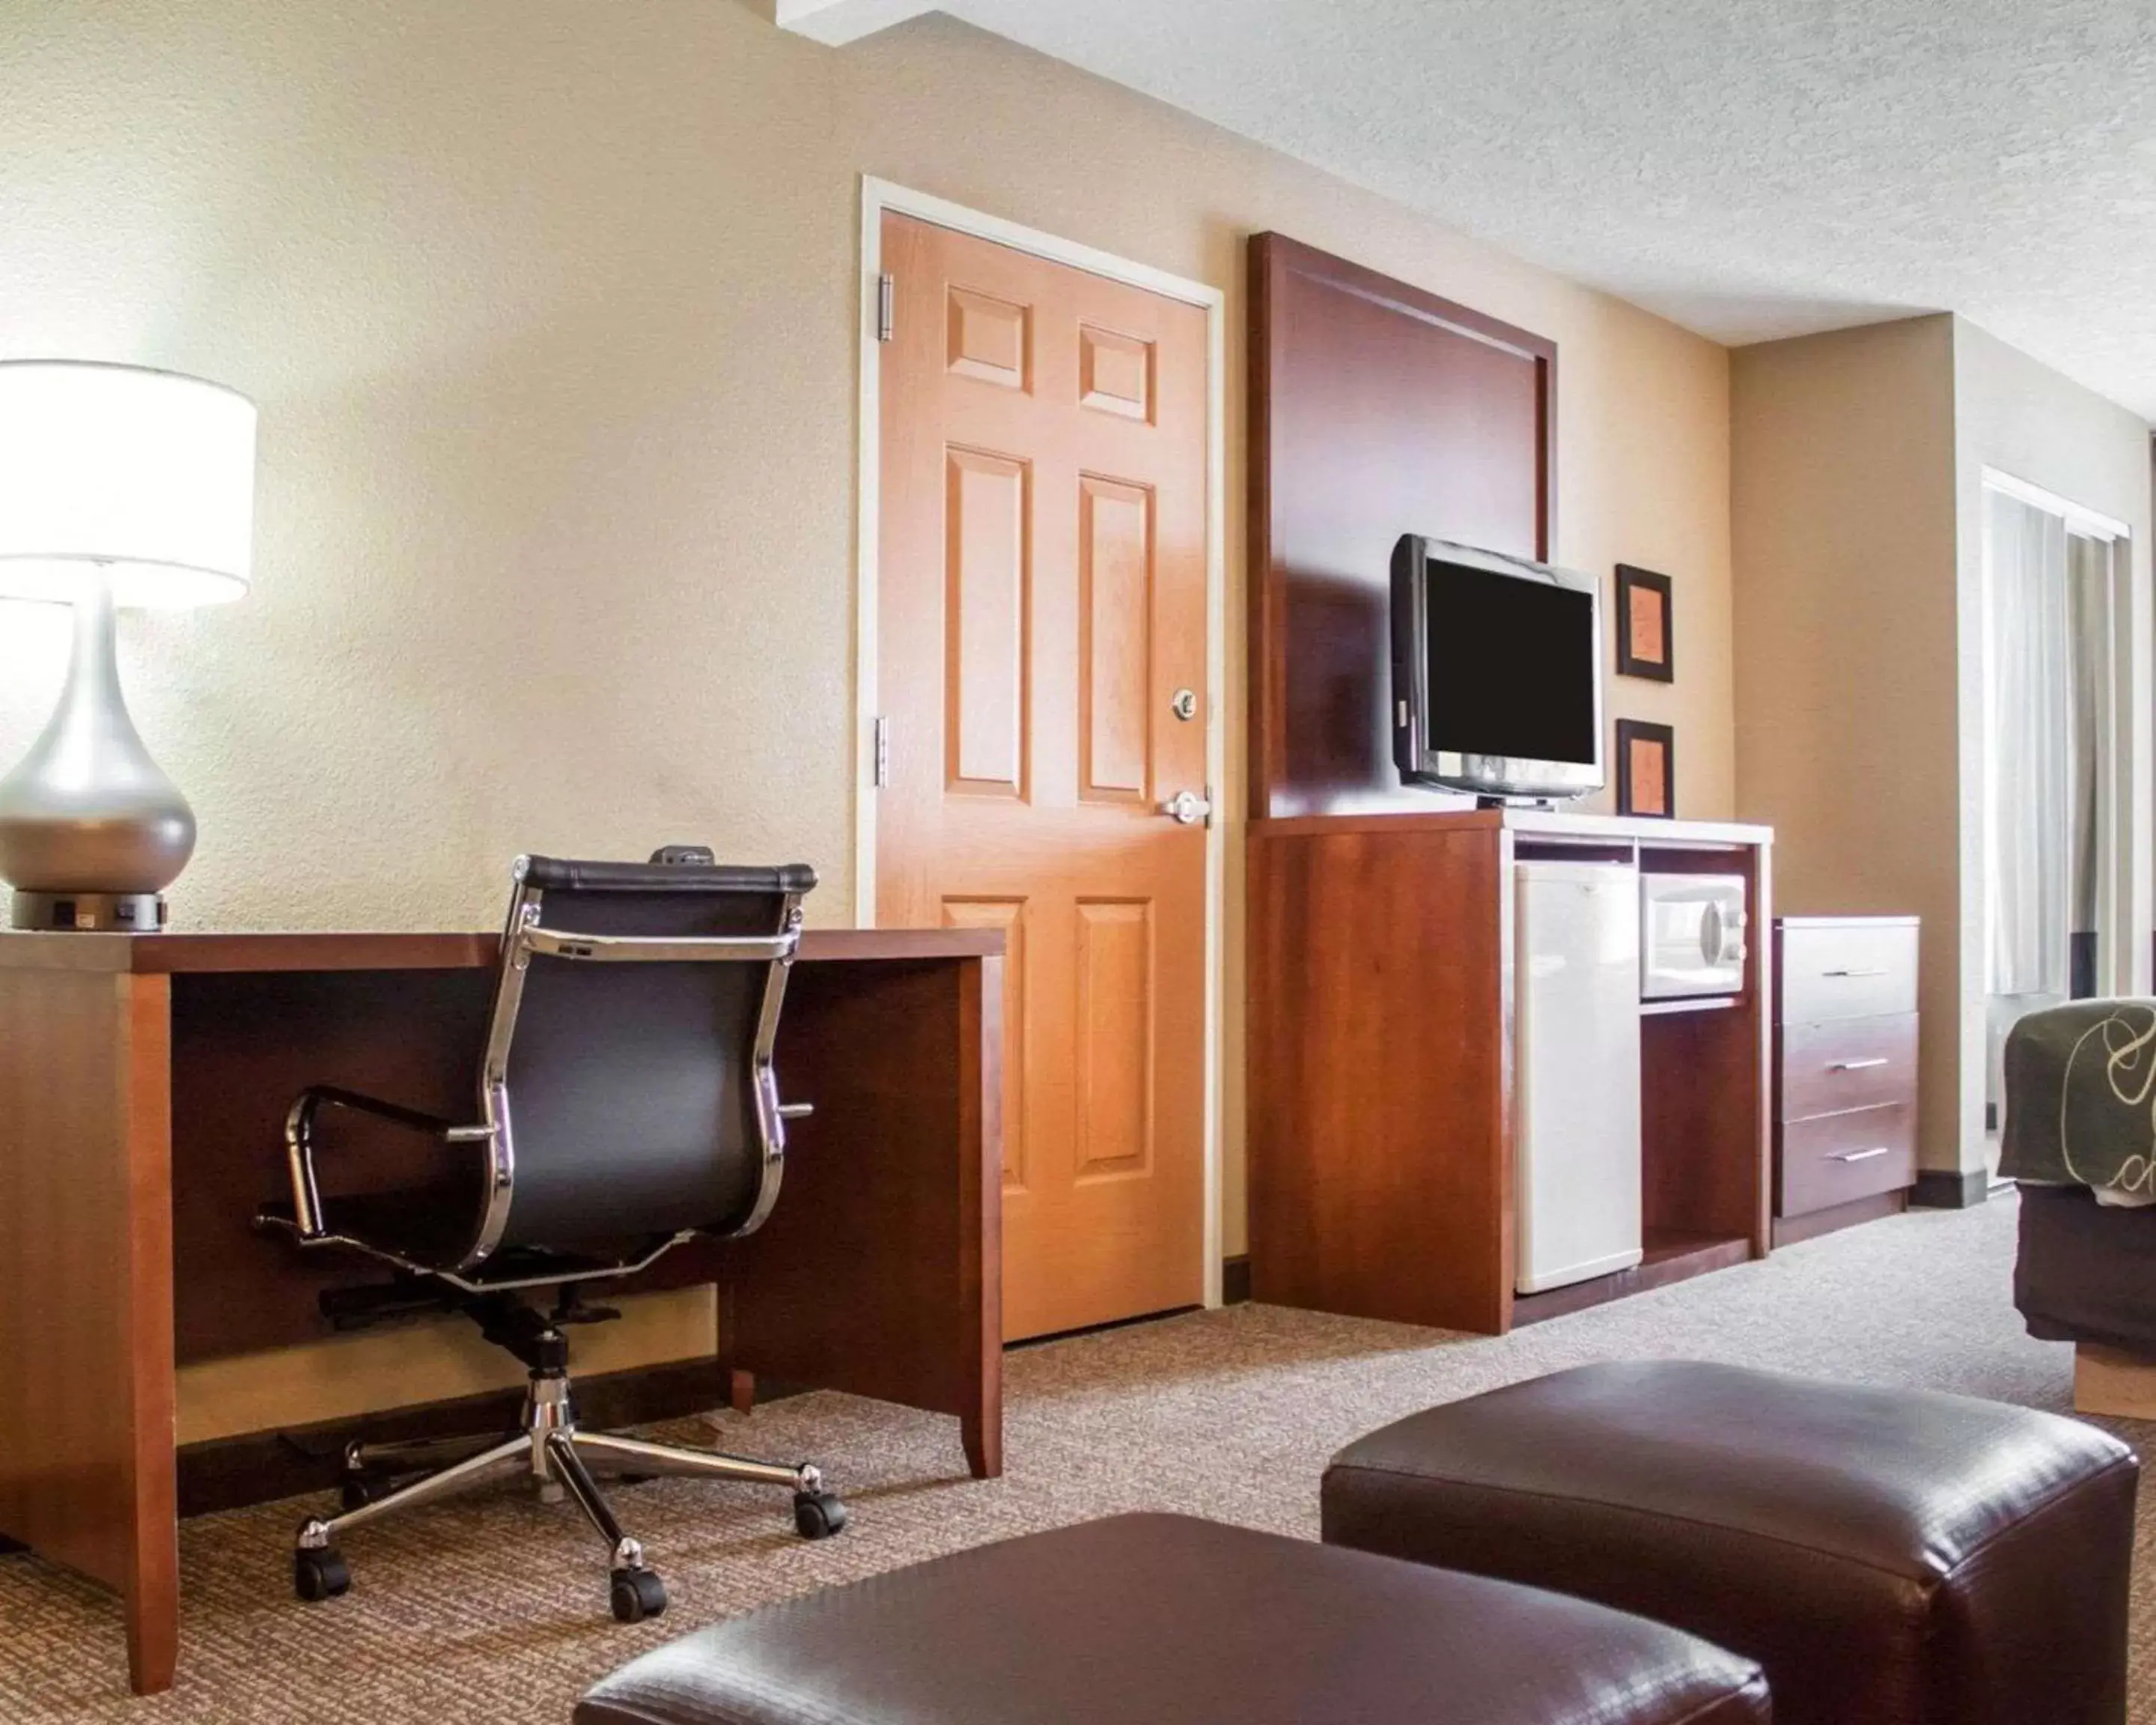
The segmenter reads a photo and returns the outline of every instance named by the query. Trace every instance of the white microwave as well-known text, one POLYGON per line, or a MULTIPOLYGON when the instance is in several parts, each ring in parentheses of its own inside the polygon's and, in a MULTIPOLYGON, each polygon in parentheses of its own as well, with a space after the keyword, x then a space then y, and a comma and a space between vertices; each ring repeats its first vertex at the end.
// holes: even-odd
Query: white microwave
POLYGON ((1648 1000, 1738 993, 1743 986, 1747 919, 1745 881, 1742 876, 1643 873, 1640 875, 1641 997, 1648 1000))

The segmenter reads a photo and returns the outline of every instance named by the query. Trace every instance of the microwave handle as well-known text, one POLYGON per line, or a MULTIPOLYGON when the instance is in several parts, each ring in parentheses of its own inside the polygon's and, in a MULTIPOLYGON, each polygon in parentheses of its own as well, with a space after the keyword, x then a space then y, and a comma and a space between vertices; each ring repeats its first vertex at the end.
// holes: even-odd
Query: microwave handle
POLYGON ((1702 960, 1710 966, 1742 963, 1746 956, 1746 947, 1741 936, 1748 921, 1743 910, 1711 901, 1704 907, 1700 922, 1700 944, 1702 960))

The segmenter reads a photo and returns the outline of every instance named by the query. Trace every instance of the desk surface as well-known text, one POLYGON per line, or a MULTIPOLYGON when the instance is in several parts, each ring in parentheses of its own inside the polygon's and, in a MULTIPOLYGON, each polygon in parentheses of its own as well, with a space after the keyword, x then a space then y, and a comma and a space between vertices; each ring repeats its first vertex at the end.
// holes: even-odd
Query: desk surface
MULTIPOLYGON (((64 970, 148 974, 455 969, 492 966, 500 944, 496 932, 380 932, 161 933, 9 932, 0 934, 0 969, 64 970)), ((803 932, 798 954, 802 962, 964 958, 1001 956, 1005 946, 1003 931, 990 928, 875 930, 812 929, 803 932)))

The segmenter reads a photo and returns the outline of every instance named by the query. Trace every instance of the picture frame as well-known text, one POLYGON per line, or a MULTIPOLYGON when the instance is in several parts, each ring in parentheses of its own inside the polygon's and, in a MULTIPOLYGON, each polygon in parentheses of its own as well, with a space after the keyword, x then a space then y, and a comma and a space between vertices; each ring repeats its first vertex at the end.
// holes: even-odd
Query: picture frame
POLYGON ((1620 675, 1668 683, 1674 681, 1672 583, 1669 576, 1627 564, 1616 566, 1617 666, 1620 675))
POLYGON ((1674 731, 1669 725, 1620 718, 1616 723, 1617 810, 1620 815, 1675 819, 1675 795, 1674 731))

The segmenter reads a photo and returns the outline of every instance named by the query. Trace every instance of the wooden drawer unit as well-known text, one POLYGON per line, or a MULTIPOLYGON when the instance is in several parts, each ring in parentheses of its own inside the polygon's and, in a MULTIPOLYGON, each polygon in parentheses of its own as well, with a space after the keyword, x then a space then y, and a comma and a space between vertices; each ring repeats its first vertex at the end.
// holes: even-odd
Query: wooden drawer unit
POLYGON ((1782 1026, 1778 1055, 1783 1118, 1794 1120, 1913 1098, 1917 1047, 1917 1016, 1911 1013, 1887 1016, 1790 1024, 1782 1026))
POLYGON ((1913 1100, 1781 1123, 1777 1188, 1779 1213, 1785 1216, 1804 1214, 1851 1201, 1908 1189, 1915 1181, 1915 1106, 1913 1100))
POLYGON ((1775 1209, 1778 1218, 1817 1218, 1801 1234, 1886 1213, 1915 1182, 1918 1020, 1917 1009, 1918 923, 1916 918, 1786 918, 1776 922, 1774 1111, 1775 1209))
POLYGON ((1775 971, 1781 999, 1781 1023, 1793 1024, 1835 1019, 1914 1014, 1916 1010, 1918 927, 1914 919, 1853 919, 1835 922, 1784 920, 1776 926, 1780 956, 1775 971))

